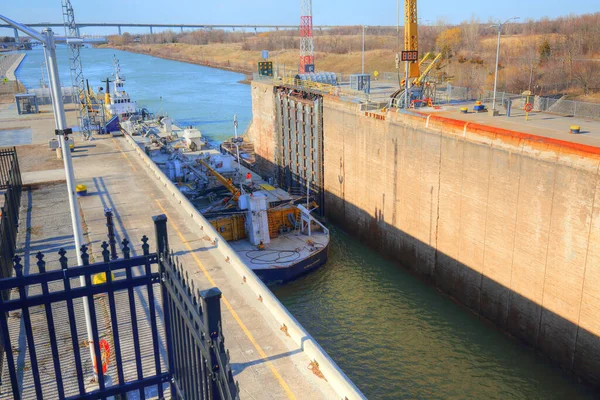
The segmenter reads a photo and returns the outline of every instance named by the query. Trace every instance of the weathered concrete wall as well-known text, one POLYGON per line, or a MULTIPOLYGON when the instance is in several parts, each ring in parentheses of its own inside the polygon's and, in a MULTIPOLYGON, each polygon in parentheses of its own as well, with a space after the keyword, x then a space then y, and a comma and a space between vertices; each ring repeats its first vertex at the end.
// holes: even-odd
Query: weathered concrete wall
POLYGON ((600 383, 600 204, 599 176, 600 150, 438 117, 429 117, 392 113, 367 115, 354 105, 327 97, 324 108, 326 209, 330 218, 350 232, 384 252, 503 329, 544 352, 563 366, 596 383, 600 383))
MULTIPOLYGON (((350 233, 401 263, 418 275, 503 329, 543 352, 569 370, 600 385, 600 149, 443 118, 395 113, 367 114, 359 111, 357 105, 326 96, 324 103, 324 164, 325 208, 329 218, 350 233)), ((276 110, 272 86, 255 83, 252 90, 254 119, 251 130, 258 154, 266 166, 273 166, 276 110)))
POLYGON ((255 146, 255 152, 257 157, 258 173, 265 176, 274 176, 276 172, 273 163, 275 159, 275 143, 274 141, 276 129, 276 107, 274 91, 274 86, 258 82, 253 82, 251 87, 253 119, 248 130, 248 136, 255 146))

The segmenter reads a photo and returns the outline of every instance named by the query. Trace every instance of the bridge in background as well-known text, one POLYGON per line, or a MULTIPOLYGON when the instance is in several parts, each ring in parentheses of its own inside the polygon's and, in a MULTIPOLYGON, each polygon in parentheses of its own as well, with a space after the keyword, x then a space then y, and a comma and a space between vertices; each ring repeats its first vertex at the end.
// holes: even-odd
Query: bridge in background
MULTIPOLYGON (((153 34, 153 28, 174 29, 178 29, 182 32, 186 29, 227 29, 236 30, 234 29, 250 30, 254 29, 255 31, 267 29, 272 29, 276 30, 283 29, 298 29, 298 25, 287 25, 281 24, 271 25, 249 24, 171 24, 149 23, 102 23, 91 22, 87 23, 77 23, 78 30, 81 28, 98 27, 102 28, 113 27, 117 27, 119 35, 122 35, 122 27, 149 28, 149 33, 153 34)), ((35 28, 56 27, 61 27, 65 26, 62 22, 58 23, 41 22, 39 23, 26 24, 27 26, 35 28)), ((338 25, 320 25, 313 28, 318 30, 339 27, 338 25)), ((0 24, 0 28, 13 29, 7 24, 0 24)), ((18 38, 18 34, 15 29, 15 38, 18 38)))

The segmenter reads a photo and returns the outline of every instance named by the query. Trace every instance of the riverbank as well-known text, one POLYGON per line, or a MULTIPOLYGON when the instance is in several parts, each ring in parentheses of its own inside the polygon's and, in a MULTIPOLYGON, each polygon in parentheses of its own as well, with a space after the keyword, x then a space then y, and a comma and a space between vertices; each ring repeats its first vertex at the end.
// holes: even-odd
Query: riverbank
MULTIPOLYGON (((242 43, 212 43, 204 45, 196 45, 180 43, 158 44, 145 44, 137 43, 120 45, 112 42, 98 48, 109 48, 167 59, 179 61, 251 75, 256 72, 258 62, 263 60, 261 51, 244 50, 242 43)), ((319 70, 348 74, 361 71, 362 52, 352 52, 344 54, 337 54, 316 52, 315 57, 319 66, 319 70)), ((391 50, 379 49, 365 52, 365 70, 372 71, 391 71, 395 70, 394 61, 395 56, 391 50)), ((299 51, 287 49, 279 52, 270 52, 270 59, 275 65, 279 63, 279 74, 284 75, 297 70, 299 51)))
POLYGON ((238 61, 232 61, 227 57, 229 52, 219 54, 218 51, 205 53, 201 51, 198 53, 200 47, 215 47, 213 46, 199 46, 180 44, 137 44, 125 45, 107 44, 98 46, 98 48, 108 48, 140 54, 148 55, 164 59, 183 62, 245 74, 250 76, 253 71, 250 67, 249 63, 242 63, 238 61))

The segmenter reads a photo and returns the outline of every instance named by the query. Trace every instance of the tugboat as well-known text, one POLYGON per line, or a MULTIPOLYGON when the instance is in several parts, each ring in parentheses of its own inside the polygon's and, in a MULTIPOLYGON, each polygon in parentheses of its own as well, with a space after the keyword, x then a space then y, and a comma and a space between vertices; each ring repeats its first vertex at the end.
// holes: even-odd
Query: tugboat
MULTIPOLYGON (((118 122, 123 122, 129 119, 133 115, 137 115, 138 113, 136 102, 132 101, 129 95, 124 88, 124 84, 126 79, 121 73, 119 61, 116 57, 113 57, 114 77, 112 81, 108 78, 106 80, 106 90, 104 94, 104 100, 105 110, 109 117, 110 118, 118 117, 118 122), (111 94, 110 85, 111 81, 113 85, 112 96, 111 94)), ((102 88, 99 89, 98 97, 101 97, 102 93, 102 88)))

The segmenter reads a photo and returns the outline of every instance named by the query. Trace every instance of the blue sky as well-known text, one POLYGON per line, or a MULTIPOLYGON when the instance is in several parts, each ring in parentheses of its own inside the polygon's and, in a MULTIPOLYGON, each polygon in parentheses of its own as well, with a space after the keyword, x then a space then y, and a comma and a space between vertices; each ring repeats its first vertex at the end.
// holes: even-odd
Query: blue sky
MULTIPOLYGON (((75 9, 76 20, 84 22, 187 23, 228 24, 298 24, 300 0, 214 0, 210 1, 194 0, 70 0, 75 9)), ((516 15, 525 20, 529 18, 536 19, 546 16, 552 18, 564 15, 600 12, 600 0, 573 0, 569 1, 549 0, 457 0, 419 0, 418 7, 419 17, 424 21, 434 22, 441 18, 451 23, 457 23, 475 16, 484 21, 490 19, 503 20, 516 15)), ((313 0, 313 17, 315 25, 396 25, 396 0, 367 1, 363 0, 313 0)), ((61 0, 1 0, 0 13, 20 22, 62 22, 61 0)), ((9 34, 9 31, 0 29, 0 34, 9 34)), ((92 30, 84 33, 97 33, 92 30)))

